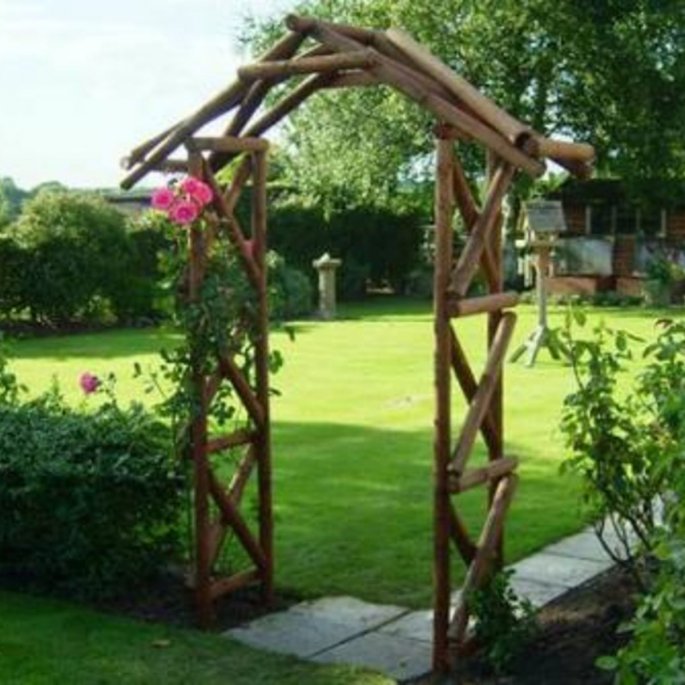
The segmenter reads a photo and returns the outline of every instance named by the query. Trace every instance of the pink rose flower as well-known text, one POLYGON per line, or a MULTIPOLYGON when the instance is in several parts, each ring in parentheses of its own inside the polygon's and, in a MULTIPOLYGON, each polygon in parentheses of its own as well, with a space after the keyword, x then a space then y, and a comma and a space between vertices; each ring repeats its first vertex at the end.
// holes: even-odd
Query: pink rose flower
POLYGON ((182 181, 179 188, 192 199, 196 201, 202 206, 206 205, 212 200, 213 194, 209 185, 194 177, 189 176, 182 181))
POLYGON ((182 180, 179 187, 185 193, 192 196, 196 191, 198 184, 202 182, 192 176, 188 176, 182 180))
POLYGON ((196 200, 202 205, 206 205, 212 201, 213 197, 213 192, 210 186, 203 182, 199 181, 195 191, 191 196, 196 200))
POLYGON ((186 225, 191 223, 197 219, 199 214, 199 210, 197 205, 194 202, 186 200, 182 200, 175 203, 169 210, 169 218, 176 223, 180 225, 186 225))
POLYGON ((80 377, 79 382, 81 388, 86 395, 92 394, 97 391, 101 384, 100 379, 96 376, 88 372, 84 372, 80 377))
POLYGON ((153 208, 164 211, 169 209, 173 205, 175 198, 173 191, 168 188, 164 187, 155 190, 152 195, 151 202, 153 208))

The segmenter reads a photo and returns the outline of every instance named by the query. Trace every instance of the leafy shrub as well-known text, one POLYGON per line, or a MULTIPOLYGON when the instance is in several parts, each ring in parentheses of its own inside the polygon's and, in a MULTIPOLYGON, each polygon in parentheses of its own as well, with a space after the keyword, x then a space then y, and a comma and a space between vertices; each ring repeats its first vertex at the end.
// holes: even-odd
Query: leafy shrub
MULTIPOLYGON (((269 246, 284 257, 288 265, 298 269, 315 284, 316 275, 311 262, 326 252, 344 261, 339 273, 339 295, 343 300, 363 296, 367 279, 375 286, 390 285, 399 292, 404 292, 411 271, 419 264, 422 232, 420 215, 409 211, 402 212, 369 207, 360 207, 326 213, 319 206, 313 206, 294 198, 274 199, 269 211, 269 246)), ((246 224, 249 220, 249 208, 244 201, 240 210, 240 217, 246 224)))
POLYGON ((9 365, 7 351, 7 346, 0 331, 0 406, 7 405, 16 405, 19 400, 20 395, 25 389, 19 382, 15 374, 9 369, 9 365))
POLYGON ((348 259, 344 260, 337 273, 337 293, 341 300, 356 300, 363 299, 366 295, 370 272, 370 267, 357 261, 350 256, 348 259))
POLYGON ((109 401, 89 414, 66 408, 56 391, 39 400, 23 404, 0 404, 0 573, 23 584, 83 596, 105 596, 123 592, 147 576, 151 576, 179 552, 179 517, 183 479, 177 462, 171 459, 166 429, 152 419, 138 404, 124 410, 109 401))
POLYGON ((25 306, 26 275, 29 262, 27 253, 13 239, 0 235, 0 316, 8 318, 25 306))
POLYGON ((485 587, 472 593, 467 602, 475 619, 475 635, 478 643, 484 645, 486 658, 497 674, 506 672, 525 646, 533 639, 537 631, 537 625, 534 608, 529 601, 520 599, 511 588, 510 579, 513 572, 509 570, 500 572, 493 576, 485 587))
POLYGON ((615 655, 598 659, 598 667, 616 671, 618 682, 630 685, 641 683, 685 683, 685 323, 662 320, 657 322, 661 329, 655 341, 647 345, 641 355, 648 361, 634 384, 632 395, 622 398, 617 389, 616 374, 625 359, 629 358, 628 339, 623 332, 610 332, 603 326, 596 332, 594 341, 575 341, 573 348, 575 368, 579 376, 580 390, 568 398, 564 419, 576 453, 572 460, 572 467, 581 467, 589 494, 603 512, 610 510, 621 513, 613 520, 639 536, 647 563, 639 576, 644 592, 634 619, 621 629, 632 633, 630 643, 615 655), (655 501, 663 506, 662 517, 655 516, 655 501), (584 365, 579 367, 580 354, 587 356, 584 365))
POLYGON ((270 317, 275 320, 286 320, 301 316, 306 316, 312 312, 313 304, 313 288, 310 280, 300 271, 287 265, 283 257, 272 251, 268 255, 268 259, 270 294, 270 317))
MULTIPOLYGON (((567 396, 564 402, 562 428, 571 452, 562 465, 562 471, 573 471, 581 476, 584 486, 583 497, 596 523, 596 530, 606 549, 618 563, 626 563, 643 586, 647 580, 633 551, 635 540, 649 553, 656 523, 656 505, 668 484, 668 474, 664 467, 667 459, 676 446, 673 434, 659 421, 653 401, 653 383, 639 381, 631 394, 625 395, 619 391, 619 375, 633 355, 629 344, 637 339, 625 331, 613 330, 602 323, 595 327, 592 339, 575 339, 572 330, 572 318, 569 314, 562 337, 569 354, 577 383, 577 390, 567 396), (608 542, 605 527, 607 521, 621 543, 622 550, 618 554, 608 542)), ((580 327, 585 325, 585 316, 576 310, 575 323, 580 327)))
POLYGON ((58 326, 78 318, 101 318, 107 314, 120 321, 143 315, 150 309, 154 291, 154 281, 142 271, 135 244, 128 234, 124 217, 100 198, 90 194, 60 192, 41 192, 26 204, 19 220, 13 227, 12 236, 25 252, 27 259, 23 275, 23 305, 31 311, 33 318, 58 326))

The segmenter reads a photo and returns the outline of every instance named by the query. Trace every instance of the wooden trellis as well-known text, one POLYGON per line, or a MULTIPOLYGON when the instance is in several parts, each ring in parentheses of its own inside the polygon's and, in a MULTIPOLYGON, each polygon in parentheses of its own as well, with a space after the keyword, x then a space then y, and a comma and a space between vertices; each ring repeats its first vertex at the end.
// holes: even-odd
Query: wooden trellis
POLYGON ((266 601, 273 593, 273 535, 269 422, 268 319, 266 296, 266 142, 261 136, 318 90, 383 85, 395 88, 435 116, 436 159, 434 316, 436 401, 434 459, 434 668, 445 672, 468 640, 467 592, 482 585, 501 564, 504 521, 517 484, 517 459, 504 454, 502 368, 516 319, 517 294, 503 291, 501 230, 503 201, 518 170, 537 178, 545 172, 544 158, 550 158, 580 178, 590 175, 594 151, 589 145, 549 139, 517 121, 401 30, 378 31, 290 15, 285 21, 290 31, 257 62, 239 69, 237 80, 194 113, 133 150, 125 161, 130 171, 121 186, 128 189, 151 171, 188 172, 207 181, 216 193, 210 232, 191 231, 190 296, 196 298, 203 279, 203 262, 214 231, 225 230, 259 301, 255 336, 256 368, 253 380, 245 377, 230 356, 219 354, 218 372, 208 379, 198 372, 193 378, 203 400, 202 410, 192 423, 191 438, 195 478, 196 559, 193 577, 200 623, 210 623, 215 598, 252 582, 261 582, 266 601), (229 381, 246 409, 251 427, 223 437, 208 436, 207 407, 220 383, 229 381), (487 316, 487 359, 482 373, 477 381, 453 324, 463 316, 487 316), (460 140, 480 142, 488 151, 487 192, 479 208, 456 152, 460 140), (455 495, 479 486, 488 488, 488 511, 481 534, 476 541, 468 533, 455 504, 455 495), (230 529, 249 555, 253 567, 230 577, 215 577, 214 566, 221 541, 230 529), (228 487, 220 483, 210 464, 210 454, 243 443, 247 448, 228 487), (258 475, 259 533, 252 533, 239 510, 240 498, 254 466, 258 475), (452 543, 468 567, 460 603, 450 616, 450 560, 452 543), (248 239, 235 219, 234 210, 241 188, 252 177, 252 232, 248 239), (467 411, 455 441, 453 437, 452 374, 467 400, 467 411), (480 432, 488 449, 488 465, 469 468, 468 461, 480 432), (454 214, 458 212, 469 238, 458 256, 453 251, 454 214), (289 79, 304 77, 268 108, 263 107, 267 93, 289 79), (199 132, 208 122, 230 114, 223 136, 203 137, 199 132), (243 158, 226 188, 218 182, 215 173, 242 154, 243 158), (489 293, 478 297, 469 297, 470 284, 478 271, 483 273, 489 293), (187 158, 171 157, 181 146, 187 149, 187 158), (212 520, 210 501, 215 501, 220 515, 212 520))

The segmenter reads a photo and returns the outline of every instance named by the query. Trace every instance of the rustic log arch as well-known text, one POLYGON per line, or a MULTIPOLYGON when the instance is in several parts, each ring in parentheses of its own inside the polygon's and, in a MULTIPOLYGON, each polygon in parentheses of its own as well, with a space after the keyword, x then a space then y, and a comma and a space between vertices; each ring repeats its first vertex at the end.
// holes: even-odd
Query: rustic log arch
MULTIPOLYGON (((405 33, 396 29, 380 31, 289 15, 286 21, 289 32, 255 63, 239 69, 238 79, 191 115, 135 148, 124 161, 130 171, 121 184, 128 189, 151 171, 186 172, 205 180, 215 191, 213 224, 225 230, 258 297, 255 378, 250 383, 230 357, 219 358, 218 375, 208 378, 196 373, 195 382, 206 404, 190 428, 195 480, 196 563, 192 573, 199 621, 203 626, 211 623, 215 599, 244 585, 261 582, 266 601, 273 595, 273 541, 265 250, 267 222, 266 176, 268 143, 262 136, 319 89, 385 85, 394 88, 436 116, 434 331, 435 336, 434 529, 434 669, 445 672, 467 642, 468 609, 465 599, 469 591, 480 586, 501 563, 504 520, 518 480, 516 458, 504 455, 502 366, 516 321, 517 293, 503 291, 501 229, 503 201, 517 171, 540 178, 548 157, 578 177, 589 177, 595 150, 589 145, 549 139, 512 117, 405 33), (230 382, 246 410, 251 428, 220 437, 208 437, 206 405, 223 380, 230 382), (475 378, 453 325, 453 319, 483 314, 488 317, 487 358, 480 380, 475 378), (482 207, 478 207, 456 153, 457 139, 480 142, 488 152, 488 187, 482 207), (471 538, 452 501, 452 496, 481 485, 488 486, 488 514, 477 542, 471 538), (254 567, 229 577, 214 577, 213 568, 221 541, 230 528, 245 549, 254 567), (228 487, 220 483, 209 463, 209 455, 238 444, 247 448, 228 487), (254 467, 258 476, 259 532, 254 535, 239 512, 240 497, 254 467), (468 568, 459 604, 450 616, 450 547, 453 542, 468 568), (252 230, 248 240, 233 214, 240 191, 252 177, 252 230), (452 441, 451 392, 452 372, 469 405, 455 445, 452 441), (269 91, 292 76, 307 76, 271 107, 259 112, 269 91), (479 432, 483 436, 490 458, 486 467, 466 467, 479 432), (453 219, 458 211, 469 234, 460 255, 453 255, 453 219), (210 121, 231 114, 223 136, 204 137, 197 134, 210 121), (469 298, 469 287, 479 268, 485 276, 488 294, 469 298), (214 174, 238 157, 242 157, 229 184, 223 188, 214 174), (210 520, 209 500, 216 502, 220 517, 210 520), (184 147, 185 159, 171 156, 184 147), (301 51, 307 41, 313 46, 301 51)), ((198 231, 191 231, 190 296, 195 297, 202 281, 206 238, 198 231)))

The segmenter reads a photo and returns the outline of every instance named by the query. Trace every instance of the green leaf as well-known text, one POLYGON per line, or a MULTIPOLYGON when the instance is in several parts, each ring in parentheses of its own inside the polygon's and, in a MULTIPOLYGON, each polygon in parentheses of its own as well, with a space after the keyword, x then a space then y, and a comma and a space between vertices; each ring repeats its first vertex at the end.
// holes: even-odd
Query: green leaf
POLYGON ((609 671, 613 671, 617 669, 618 665, 618 659, 613 656, 601 656, 595 661, 595 665, 602 670, 609 671))

